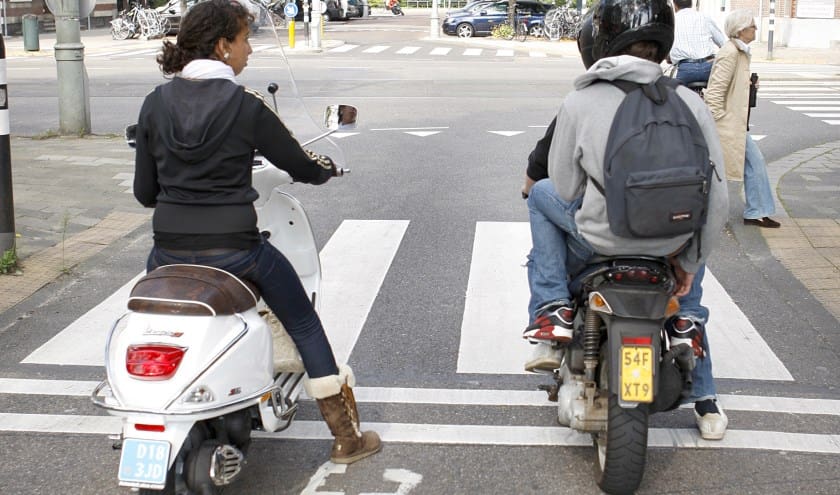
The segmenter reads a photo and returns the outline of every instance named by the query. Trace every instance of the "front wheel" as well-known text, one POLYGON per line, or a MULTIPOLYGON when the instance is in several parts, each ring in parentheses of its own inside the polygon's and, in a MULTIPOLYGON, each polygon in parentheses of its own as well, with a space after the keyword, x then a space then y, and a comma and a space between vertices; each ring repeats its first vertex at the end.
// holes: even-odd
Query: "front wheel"
POLYGON ((528 29, 527 24, 523 23, 518 26, 516 34, 516 39, 521 42, 523 42, 526 40, 528 33, 528 29))
POLYGON ((607 426, 607 431, 594 435, 594 441, 597 452, 599 467, 598 486, 607 494, 633 494, 641 483, 645 468, 648 430, 648 406, 643 403, 632 409, 626 409, 619 406, 617 396, 610 393, 607 426))
POLYGON ((471 38, 474 34, 474 29, 471 24, 465 23, 461 23, 456 28, 456 32, 459 37, 464 38, 471 38))

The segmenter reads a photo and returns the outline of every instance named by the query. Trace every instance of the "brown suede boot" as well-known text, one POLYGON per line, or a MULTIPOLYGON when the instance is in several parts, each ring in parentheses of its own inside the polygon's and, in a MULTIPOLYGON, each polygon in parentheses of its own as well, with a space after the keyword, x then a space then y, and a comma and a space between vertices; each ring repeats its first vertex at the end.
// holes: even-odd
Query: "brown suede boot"
POLYGON ((381 448, 381 442, 377 433, 372 431, 361 432, 355 399, 351 387, 354 383, 352 372, 347 366, 340 366, 340 374, 317 378, 306 383, 307 393, 316 400, 322 415, 335 439, 332 448, 330 460, 338 464, 349 464, 378 452, 381 448), (326 395, 333 391, 338 393, 326 395))

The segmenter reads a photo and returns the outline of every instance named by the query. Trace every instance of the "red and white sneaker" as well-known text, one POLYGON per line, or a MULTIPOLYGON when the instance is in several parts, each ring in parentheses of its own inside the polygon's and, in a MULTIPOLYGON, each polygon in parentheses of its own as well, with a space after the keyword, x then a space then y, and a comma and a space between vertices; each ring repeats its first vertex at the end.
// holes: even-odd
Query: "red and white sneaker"
POLYGON ((529 325, 525 330, 522 337, 533 343, 544 343, 549 342, 566 344, 571 341, 573 336, 573 323, 575 315, 574 308, 570 307, 566 302, 559 305, 548 306, 543 314, 538 317, 533 324, 529 325))
POLYGON ((702 344, 704 329, 702 324, 689 318, 681 317, 673 317, 665 322, 665 329, 669 337, 670 344, 672 348, 676 348, 677 346, 684 345, 692 349, 695 356, 699 358, 704 356, 705 354, 702 344))

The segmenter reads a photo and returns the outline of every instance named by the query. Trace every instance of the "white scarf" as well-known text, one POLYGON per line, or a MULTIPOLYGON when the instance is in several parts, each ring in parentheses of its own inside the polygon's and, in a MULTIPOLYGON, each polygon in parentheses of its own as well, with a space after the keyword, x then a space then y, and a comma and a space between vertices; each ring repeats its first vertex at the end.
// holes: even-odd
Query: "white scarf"
POLYGON ((232 67, 218 60, 204 59, 197 59, 188 63, 177 76, 189 79, 203 80, 204 79, 227 79, 235 83, 236 81, 232 67))

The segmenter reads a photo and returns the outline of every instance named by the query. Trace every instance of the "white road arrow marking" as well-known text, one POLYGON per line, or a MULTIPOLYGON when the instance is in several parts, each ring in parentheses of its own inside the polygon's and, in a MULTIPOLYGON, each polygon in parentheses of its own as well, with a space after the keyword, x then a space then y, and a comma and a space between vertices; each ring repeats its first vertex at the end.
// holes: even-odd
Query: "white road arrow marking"
POLYGON ((487 132, 508 137, 514 136, 517 135, 521 134, 525 131, 487 131, 487 132))

